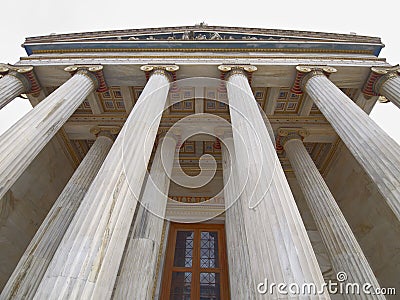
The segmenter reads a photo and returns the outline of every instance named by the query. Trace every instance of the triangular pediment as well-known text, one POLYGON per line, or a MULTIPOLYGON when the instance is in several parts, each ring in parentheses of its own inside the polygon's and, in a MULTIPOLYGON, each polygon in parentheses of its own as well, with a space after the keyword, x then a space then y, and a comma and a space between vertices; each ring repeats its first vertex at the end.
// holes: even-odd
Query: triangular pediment
POLYGON ((375 37, 363 36, 352 34, 343 34, 303 31, 271 29, 235 27, 217 26, 211 26, 200 24, 193 26, 189 26, 167 27, 119 30, 62 34, 52 34, 44 36, 30 37, 26 39, 26 43, 39 42, 76 41, 80 40, 84 41, 113 40, 206 40, 255 40, 280 40, 297 41, 301 40, 320 41, 322 40, 337 41, 381 43, 380 39, 375 37))
POLYGON ((359 53, 372 54, 377 56, 383 47, 380 38, 357 35, 288 30, 216 26, 210 26, 203 24, 192 26, 166 27, 90 32, 63 34, 53 34, 45 36, 28 37, 23 45, 29 55, 37 53, 88 52, 139 52, 156 51, 160 52, 177 51, 216 52, 248 52, 288 51, 305 52, 359 53))

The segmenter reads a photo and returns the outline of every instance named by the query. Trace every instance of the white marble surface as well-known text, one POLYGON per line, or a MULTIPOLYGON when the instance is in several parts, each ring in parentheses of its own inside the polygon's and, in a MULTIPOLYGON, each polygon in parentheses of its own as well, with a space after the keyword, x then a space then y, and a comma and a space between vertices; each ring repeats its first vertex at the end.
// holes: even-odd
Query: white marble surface
POLYGON ((36 106, 4 133, 0 137, 0 198, 4 195, 41 150, 63 125, 83 101, 90 92, 94 90, 95 86, 92 80, 89 76, 77 73, 45 99, 36 106))
POLYGON ((7 282, 18 262, 55 201, 58 197, 73 173, 73 167, 64 153, 57 137, 54 137, 43 149, 13 185, 3 198, 0 199, 0 290, 2 290, 7 282))
MULTIPOLYGON (((227 88, 230 107, 233 134, 238 165, 239 182, 246 183, 242 196, 247 205, 254 208, 244 209, 244 220, 246 228, 247 242, 249 247, 252 281, 261 282, 266 278, 271 282, 280 283, 298 283, 311 282, 322 286, 324 281, 314 253, 284 173, 279 162, 274 146, 270 138, 246 77, 241 74, 235 74, 229 77, 227 88), (244 143, 236 143, 241 137, 244 143), (238 110, 232 109, 232 106, 238 110)), ((313 299, 329 299, 329 295, 326 293, 313 297, 313 299)), ((262 299, 273 299, 276 295, 256 295, 262 299)))
POLYGON ((240 191, 238 185, 236 159, 233 140, 230 136, 221 141, 222 151, 222 160, 224 188, 225 209, 225 225, 227 249, 230 289, 231 299, 256 299, 256 295, 255 284, 252 279, 251 272, 250 256, 248 247, 243 214, 243 209, 246 209, 243 199, 240 196, 240 191))
POLYGON ((335 130, 341 139, 377 186, 387 203, 391 208, 400 222, 400 145, 395 141, 382 129, 359 107, 324 75, 320 74, 310 78, 305 85, 306 91, 335 130))
POLYGON ((9 75, 5 75, 4 77, 0 79, 0 109, 2 108, 10 102, 16 97, 23 93, 25 90, 23 83, 17 78, 15 76, 9 75))
POLYGON ((400 108, 400 77, 396 76, 395 78, 392 78, 383 83, 381 87, 380 93, 384 96, 399 108, 400 108))
POLYGON ((151 299, 156 278, 157 260, 161 244, 161 240, 166 208, 171 174, 175 153, 177 141, 171 137, 164 137, 160 141, 157 147, 149 175, 146 182, 137 215, 134 222, 133 230, 121 267, 119 277, 116 283, 113 299, 151 299))
POLYGON ((101 166, 112 144, 112 139, 100 135, 96 140, 83 160, 63 190, 33 238, 3 290, 0 296, 0 299, 8 299, 12 298, 21 299, 29 299, 33 297, 52 258, 63 236, 89 187, 101 166))
MULTIPOLYGON (((284 143, 284 148, 292 166, 298 182, 306 200, 330 257, 335 273, 344 272, 348 275, 348 282, 363 284, 368 283, 372 284, 376 289, 380 286, 364 254, 331 193, 325 182, 300 139, 292 138, 284 143)), ((360 299, 361 295, 345 295, 345 299, 360 299)), ((385 299, 385 297, 380 295, 370 295, 367 299, 385 299)))
POLYGON ((55 254, 39 287, 34 299, 79 299, 85 298, 100 299, 109 299, 112 293, 128 235, 145 175, 152 148, 169 88, 167 77, 158 73, 151 76, 139 99, 82 202, 76 214, 64 236, 55 254))
MULTIPOLYGON (((387 204, 374 183, 345 146, 341 144, 337 151, 337 155, 333 158, 332 165, 325 178, 327 184, 359 243, 373 270, 375 275, 380 283, 381 287, 395 287, 399 292, 400 288, 400 252, 397 250, 400 249, 400 224, 397 220, 393 212, 387 204)), ((393 297, 387 296, 387 299, 397 300, 396 296, 393 297)))

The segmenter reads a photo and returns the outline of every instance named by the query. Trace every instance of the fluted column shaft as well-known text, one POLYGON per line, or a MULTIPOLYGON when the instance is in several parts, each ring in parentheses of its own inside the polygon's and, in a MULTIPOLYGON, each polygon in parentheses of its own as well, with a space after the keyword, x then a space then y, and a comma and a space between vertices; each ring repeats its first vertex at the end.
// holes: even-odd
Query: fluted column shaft
POLYGON ((156 71, 151 76, 98 173, 81 203, 54 256, 35 295, 34 299, 110 299, 137 203, 146 172, 147 166, 169 89, 169 82, 167 77, 162 71, 156 71))
POLYGON ((381 86, 379 91, 381 95, 385 96, 388 100, 400 108, 400 76, 395 76, 386 80, 381 86))
POLYGON ((4 77, 0 79, 0 109, 7 105, 10 102, 15 98, 21 94, 25 92, 25 87, 23 83, 17 76, 9 75, 5 75, 4 77))
POLYGON ((157 265, 157 260, 161 242, 163 226, 165 214, 171 175, 177 141, 171 137, 166 137, 161 140, 158 146, 154 157, 149 176, 147 180, 136 219, 135 219, 132 233, 121 268, 114 295, 114 299, 151 299, 154 285, 157 265))
POLYGON ((57 199, 23 255, 1 294, 0 299, 31 299, 34 295, 52 258, 58 247, 62 238, 88 189, 100 168, 110 149, 113 142, 111 138, 106 136, 99 136, 90 149, 57 199))
MULTIPOLYGON (((251 267, 251 279, 256 283, 261 282, 266 278, 271 282, 279 283, 283 282, 301 284, 305 282, 314 283, 321 287, 324 281, 303 223, 284 173, 258 107, 247 78, 243 73, 233 73, 229 78, 227 87, 236 156, 240 184, 244 186, 242 196, 247 206, 244 210, 244 219, 249 250, 251 267), (244 143, 235 143, 241 139, 244 143)), ((317 296, 308 295, 314 299, 329 299, 329 295, 325 293, 317 296)), ((267 294, 256 296, 264 299, 274 299, 276 295, 267 294)))
POLYGON ((92 77, 81 71, 76 74, 30 111, 0 137, 0 151, 2 158, 0 161, 0 198, 5 194, 48 142, 58 131, 87 96, 90 93, 94 90, 97 84, 92 77))
POLYGON ((400 219, 400 146, 383 130, 359 107, 324 75, 316 72, 305 84, 306 91, 335 130, 350 151, 376 185, 379 191, 396 216, 399 221, 400 219))
MULTIPOLYGON (((297 180, 312 214, 321 236, 330 256, 334 271, 337 273, 344 271, 348 276, 348 282, 357 283, 361 286, 366 283, 372 284, 376 289, 379 285, 362 250, 329 189, 300 139, 292 138, 284 143, 284 148, 294 171, 297 180)), ((354 295, 348 294, 343 296, 347 299, 386 299, 381 295, 354 295)))
POLYGON ((238 185, 236 159, 233 140, 231 137, 223 138, 222 149, 222 162, 224 187, 225 215, 225 225, 227 248, 227 253, 229 269, 230 287, 230 294, 232 299, 255 299, 255 284, 252 280, 251 274, 250 257, 244 223, 243 211, 246 207, 243 202, 243 200, 240 196, 240 192, 238 185))

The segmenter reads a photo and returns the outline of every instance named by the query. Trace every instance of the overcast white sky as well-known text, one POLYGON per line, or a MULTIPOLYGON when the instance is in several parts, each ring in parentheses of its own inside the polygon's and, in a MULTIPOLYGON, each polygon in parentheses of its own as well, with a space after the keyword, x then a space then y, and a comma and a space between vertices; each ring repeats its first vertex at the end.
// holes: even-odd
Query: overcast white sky
MULTIPOLYGON (((22 56, 26 55, 21 45, 25 37, 55 33, 67 33, 89 31, 170 26, 193 25, 203 21, 210 25, 218 25, 303 30, 343 33, 354 32, 358 34, 381 37, 385 47, 379 56, 387 58, 388 62, 394 65, 400 63, 400 40, 398 36, 398 20, 392 12, 397 11, 396 2, 387 0, 375 1, 346 1, 342 0, 328 1, 315 0, 291 1, 268 1, 264 0, 252 1, 212 1, 208 0, 190 1, 133 1, 111 0, 107 1, 79 0, 60 1, 42 0, 2 1, 0 5, 2 13, 2 24, 0 28, 0 63, 15 63, 22 56)), ((370 116, 400 144, 400 132, 399 128, 400 110, 391 103, 383 104, 377 103, 370 116)), ((26 100, 16 99, 0 111, 0 134, 3 132, 29 110, 29 105, 26 100)))

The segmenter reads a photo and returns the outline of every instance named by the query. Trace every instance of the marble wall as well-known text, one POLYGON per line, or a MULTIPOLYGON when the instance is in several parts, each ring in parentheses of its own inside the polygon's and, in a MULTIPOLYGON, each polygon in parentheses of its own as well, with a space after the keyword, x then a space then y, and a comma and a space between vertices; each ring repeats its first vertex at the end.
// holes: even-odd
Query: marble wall
POLYGON ((3 288, 8 279, 23 253, 56 199, 73 173, 74 169, 71 163, 65 155, 56 137, 54 137, 40 153, 0 201, 0 290, 3 288))
MULTIPOLYGON (((400 291, 400 224, 396 219, 383 198, 379 193, 376 187, 358 163, 352 156, 348 149, 342 144, 339 150, 339 154, 335 157, 331 168, 326 177, 326 181, 345 217, 353 231, 371 266, 382 288, 383 287, 395 287, 398 294, 400 291)), ((387 299, 395 299, 395 296, 391 297, 387 295, 387 299)))

